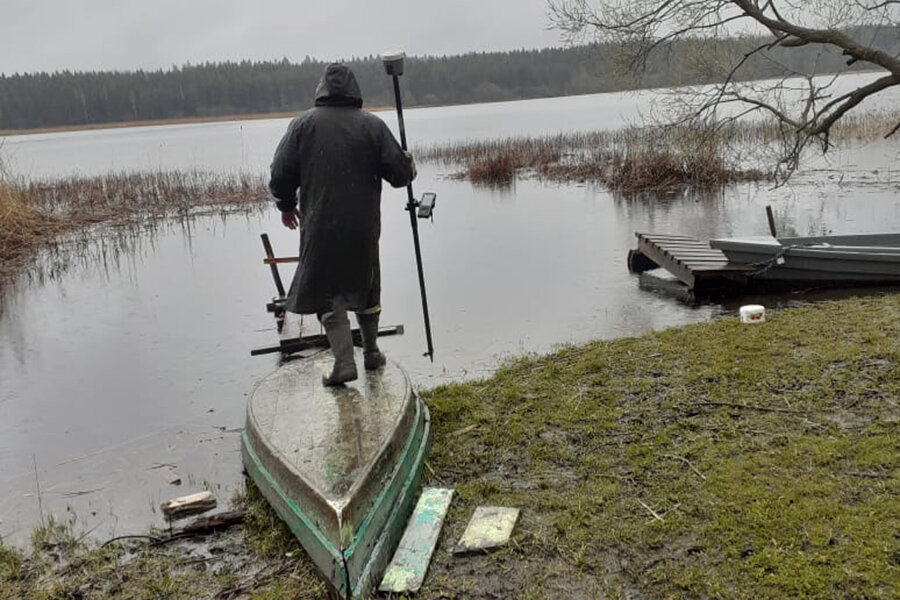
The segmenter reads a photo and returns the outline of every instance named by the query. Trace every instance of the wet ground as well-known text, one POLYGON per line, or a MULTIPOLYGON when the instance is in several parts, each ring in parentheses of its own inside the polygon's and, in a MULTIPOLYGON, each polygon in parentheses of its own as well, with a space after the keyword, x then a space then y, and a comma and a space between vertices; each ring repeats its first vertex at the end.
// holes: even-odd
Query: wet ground
MULTIPOLYGON (((258 237, 262 231, 271 234, 277 255, 295 254, 297 241, 272 211, 247 216, 201 217, 188 224, 169 223, 121 246, 105 233, 73 255, 50 255, 1 288, 0 321, 0 536, 22 541, 43 512, 76 519, 79 527, 99 538, 142 530, 149 524, 164 525, 157 506, 160 500, 210 487, 224 504, 241 482, 238 442, 247 394, 257 380, 277 366, 273 356, 250 358, 249 349, 274 342, 274 326, 264 307, 274 293, 258 237), (169 470, 180 475, 181 485, 168 484, 169 470)), ((403 323, 407 334, 384 340, 384 349, 408 369, 416 385, 427 388, 446 381, 487 375, 508 356, 552 350, 557 344, 624 336, 734 313, 740 304, 759 301, 770 307, 829 296, 801 294, 700 304, 682 301, 626 272, 625 259, 636 231, 673 232, 704 238, 766 234, 765 204, 773 204, 780 229, 789 234, 896 232, 900 226, 896 143, 886 142, 835 155, 799 174, 791 186, 774 189, 749 183, 713 193, 666 193, 624 198, 584 185, 553 185, 524 180, 505 190, 484 189, 446 178, 445 171, 421 164, 416 190, 439 193, 435 223, 419 223, 436 352, 434 365, 421 356, 426 346, 403 191, 385 191, 382 248, 384 325, 403 323)), ((184 167, 262 169, 286 123, 279 121, 44 135, 8 145, 23 173, 105 172, 109 168, 184 167)), ((479 107, 412 112, 407 125, 412 140, 422 130, 437 142, 475 110, 487 124, 491 109, 504 116, 496 132, 482 128, 483 136, 508 135, 510 106, 479 107)), ((519 117, 537 132, 541 113, 547 115, 546 129, 573 129, 581 121, 576 110, 563 119, 550 101, 522 105, 519 117)), ((606 107, 620 123, 627 101, 606 107)), ((592 115, 591 104, 581 99, 583 115, 592 115)))

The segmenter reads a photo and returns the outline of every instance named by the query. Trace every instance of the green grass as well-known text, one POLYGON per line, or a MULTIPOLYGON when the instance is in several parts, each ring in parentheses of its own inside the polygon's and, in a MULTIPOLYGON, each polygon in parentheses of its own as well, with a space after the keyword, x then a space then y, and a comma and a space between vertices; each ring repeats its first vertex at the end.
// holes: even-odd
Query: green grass
MULTIPOLYGON (((736 318, 562 350, 549 356, 517 359, 488 380, 438 388, 427 394, 436 435, 430 463, 439 477, 459 493, 442 545, 446 551, 477 504, 520 506, 524 514, 511 549, 490 559, 491 569, 512 574, 501 582, 508 594, 524 596, 558 582, 577 596, 688 598, 897 598, 900 586, 900 298, 889 296, 777 312, 763 326, 740 325, 736 318), (597 584, 599 591, 588 593, 586 583, 597 584), (571 573, 588 574, 579 584, 571 573), (477 424, 470 433, 452 433, 477 424)), ((500 581, 470 575, 471 565, 439 551, 424 598, 487 597, 500 581)))
MULTIPOLYGON (((507 364, 489 379, 439 387, 425 394, 432 416, 434 442, 426 472, 427 485, 453 486, 457 491, 420 599, 554 598, 889 599, 900 595, 900 296, 823 303, 813 307, 770 312, 764 325, 740 325, 736 317, 624 339, 567 347, 547 356, 524 357, 507 364), (477 504, 516 506, 523 511, 510 545, 494 554, 456 558, 449 553, 477 504)), ((79 588, 83 598, 209 598, 240 583, 247 574, 226 575, 185 563, 186 547, 144 550, 125 563, 120 548, 86 549, 62 529, 36 535, 36 554, 28 556, 0 545, 0 598, 68 598, 79 588)), ((242 563, 267 574, 243 596, 260 599, 322 597, 325 589, 291 535, 252 486, 238 501, 249 510, 244 531, 221 543, 251 553, 242 563)))

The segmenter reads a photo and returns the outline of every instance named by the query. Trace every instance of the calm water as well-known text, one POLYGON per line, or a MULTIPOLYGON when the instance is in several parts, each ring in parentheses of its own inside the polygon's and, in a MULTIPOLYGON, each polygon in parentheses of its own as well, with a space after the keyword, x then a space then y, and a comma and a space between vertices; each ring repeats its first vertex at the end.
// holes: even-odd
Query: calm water
MULTIPOLYGON (((66 259, 67 269, 52 279, 23 276, 0 291, 0 535, 20 539, 39 518, 39 506, 61 516, 77 515, 79 527, 101 537, 138 530, 160 518, 154 509, 160 500, 211 486, 225 502, 240 479, 238 440, 246 394, 258 378, 275 367, 274 357, 250 358, 249 349, 275 340, 272 322, 264 307, 275 291, 261 260, 260 232, 270 233, 277 254, 295 254, 298 237, 280 226, 274 209, 257 215, 200 218, 188 224, 168 223, 134 240, 129 250, 101 261, 102 239, 83 251, 83 260, 66 259), (168 464, 183 477, 181 487, 169 486, 154 466, 168 464)), ((624 265, 636 231, 678 232, 702 238, 767 233, 764 205, 773 204, 781 227, 796 234, 885 232, 900 228, 900 196, 895 169, 900 145, 885 142, 819 159, 787 188, 742 185, 713 194, 622 198, 591 187, 519 181, 510 190, 489 190, 446 178, 444 171, 421 164, 416 190, 438 192, 435 223, 419 222, 436 351, 434 365, 421 356, 425 346, 404 191, 389 190, 383 195, 383 324, 405 324, 406 336, 384 339, 383 348, 408 369, 417 385, 427 387, 451 380, 487 375, 506 357, 549 350, 563 343, 631 335, 732 313, 736 305, 690 305, 641 287, 624 265)), ((97 131, 7 138, 2 149, 16 173, 42 177, 137 169, 199 168, 220 171, 263 171, 288 121, 274 120, 97 131)), ((637 96, 616 94, 407 111, 408 134, 412 144, 622 126, 652 104, 654 93, 637 96)))

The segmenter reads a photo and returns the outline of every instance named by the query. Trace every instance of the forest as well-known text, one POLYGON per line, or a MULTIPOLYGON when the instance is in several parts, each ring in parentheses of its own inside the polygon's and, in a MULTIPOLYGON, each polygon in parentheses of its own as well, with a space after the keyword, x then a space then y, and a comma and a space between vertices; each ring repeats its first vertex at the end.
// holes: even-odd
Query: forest
MULTIPOLYGON (((107 72, 62 72, 0 75, 0 131, 164 119, 199 118, 298 111, 312 106, 314 89, 326 63, 309 57, 298 63, 287 60, 255 62, 250 61, 192 64, 153 71, 107 72)), ((434 106, 628 90, 643 87, 665 87, 721 81, 727 74, 728 59, 757 46, 761 37, 740 37, 714 40, 700 38, 677 41, 668 45, 635 75, 634 65, 625 64, 622 48, 612 44, 592 44, 563 48, 407 58, 406 74, 401 78, 406 106, 434 106)), ((814 65, 818 74, 868 68, 863 62, 847 67, 844 57, 815 44, 799 48, 780 49, 751 56, 736 77, 751 79, 779 76, 814 65)), ((367 107, 392 106, 391 80, 385 74, 376 55, 345 61, 356 73, 367 107)), ((900 29, 860 29, 852 32, 855 38, 896 54, 900 51, 900 29)))

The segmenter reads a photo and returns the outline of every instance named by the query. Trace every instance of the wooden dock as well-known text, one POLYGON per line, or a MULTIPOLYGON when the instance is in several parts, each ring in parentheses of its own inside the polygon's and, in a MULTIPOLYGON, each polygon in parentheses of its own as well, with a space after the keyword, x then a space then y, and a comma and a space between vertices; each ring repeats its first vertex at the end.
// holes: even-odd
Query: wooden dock
POLYGON ((641 272, 661 267, 670 272, 688 287, 693 293, 701 293, 748 285, 750 275, 756 270, 754 266, 729 262, 722 251, 710 248, 708 244, 697 239, 685 236, 665 234, 636 233, 638 244, 637 249, 629 251, 628 264, 630 272, 641 272))

